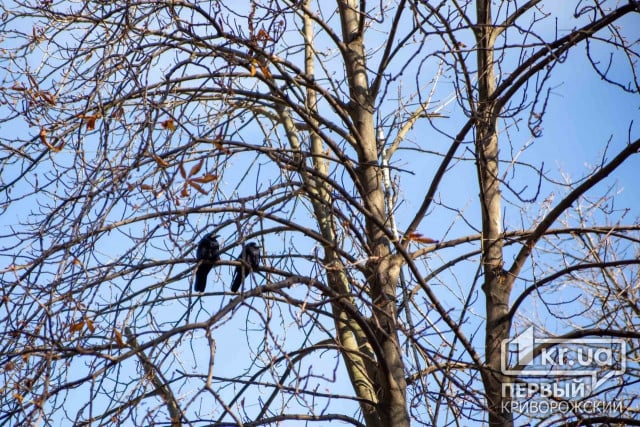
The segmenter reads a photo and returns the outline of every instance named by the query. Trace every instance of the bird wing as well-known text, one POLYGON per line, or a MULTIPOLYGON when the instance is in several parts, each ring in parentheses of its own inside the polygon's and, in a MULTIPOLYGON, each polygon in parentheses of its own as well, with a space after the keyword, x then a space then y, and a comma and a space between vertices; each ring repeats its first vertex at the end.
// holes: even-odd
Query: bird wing
POLYGON ((199 261, 200 260, 204 259, 205 253, 204 255, 205 247, 205 241, 204 239, 200 241, 197 247, 196 253, 196 257, 199 261))
POLYGON ((218 241, 214 238, 212 238, 210 244, 211 242, 211 260, 214 261, 219 261, 220 259, 220 245, 218 241))
POLYGON ((260 261, 261 259, 260 252, 260 248, 256 246, 252 246, 247 248, 247 261, 250 266, 251 266, 252 270, 255 270, 259 268, 260 261))

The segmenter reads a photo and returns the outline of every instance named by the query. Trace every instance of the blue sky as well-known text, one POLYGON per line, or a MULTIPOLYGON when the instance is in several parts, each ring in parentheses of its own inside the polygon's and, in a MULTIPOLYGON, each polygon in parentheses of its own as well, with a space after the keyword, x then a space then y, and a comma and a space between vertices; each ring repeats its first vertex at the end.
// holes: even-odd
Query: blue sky
MULTIPOLYGON (((628 134, 637 139, 637 126, 629 123, 638 117, 639 100, 637 94, 626 94, 619 89, 602 83, 590 68, 580 47, 555 69, 547 87, 551 89, 547 113, 542 124, 542 134, 533 141, 526 127, 526 115, 518 123, 502 122, 503 157, 508 159, 509 141, 514 152, 526 145, 530 146, 518 159, 539 166, 544 163, 544 171, 560 182, 565 176, 577 181, 600 163, 606 146, 610 139, 609 158, 628 142, 628 134)), ((198 196, 196 192, 182 206, 201 207, 211 202, 217 203, 210 212, 177 217, 170 230, 182 232, 163 241, 162 234, 151 245, 139 248, 135 258, 145 262, 194 255, 186 249, 197 241, 210 224, 223 224, 222 237, 231 248, 225 255, 226 260, 239 254, 238 236, 275 225, 255 217, 234 224, 232 215, 215 212, 226 199, 251 193, 283 178, 262 158, 242 154, 231 157, 222 171, 217 192, 209 197, 198 196)), ((141 291, 116 319, 118 328, 135 317, 146 334, 139 337, 142 342, 184 322, 187 304, 196 303, 188 319, 195 322, 207 320, 235 297, 222 293, 230 284, 231 267, 223 266, 211 274, 208 289, 211 293, 198 299, 188 295, 192 277, 188 274, 161 289, 156 285, 168 277, 190 269, 192 264, 184 262, 171 271, 151 269, 149 275, 130 281, 109 283, 99 295, 97 304, 103 305, 118 297, 120 292, 141 291), (137 311, 135 304, 144 304, 154 298, 167 299, 147 309, 137 311)), ((234 317, 218 323, 212 332, 216 345, 214 373, 241 374, 257 360, 266 364, 271 356, 268 352, 281 346, 291 349, 307 338, 304 323, 295 323, 296 316, 304 317, 304 313, 282 305, 251 299, 239 308, 234 317), (264 328, 267 319, 275 325, 277 334, 268 337, 264 328), (254 343, 264 341, 271 343, 269 348, 256 347, 254 343)), ((446 151, 451 141, 441 132, 456 133, 464 119, 458 103, 452 102, 441 110, 450 119, 434 119, 434 124, 421 120, 407 136, 391 163, 398 170, 391 173, 401 185, 396 220, 401 231, 408 225, 440 160, 428 151, 446 151)), ((417 231, 440 241, 475 233, 462 217, 478 227, 477 181, 473 161, 459 162, 443 182, 436 199, 437 203, 417 231)), ((612 184, 618 194, 614 213, 607 220, 616 221, 622 209, 631 209, 622 220, 626 224, 638 223, 640 192, 637 185, 640 162, 637 156, 628 160, 609 181, 593 190, 595 196, 612 184)), ((329 351, 300 367, 301 375, 306 375, 309 383, 347 394, 351 392, 346 373, 329 351), (314 375, 326 376, 323 381, 314 375)), ((111 262, 158 222, 151 220, 132 224, 102 238, 95 245, 95 261, 111 262)), ((452 274, 442 274, 431 283, 445 305, 459 311, 476 271, 473 262, 452 274)), ((401 85, 391 85, 380 117, 398 107, 393 98, 398 92, 409 93, 417 86, 430 90, 438 61, 433 57, 423 66, 417 83, 411 79, 418 60, 407 71, 401 85)), ((179 348, 180 366, 171 365, 167 372, 206 372, 207 362, 201 355, 208 352, 203 331, 196 330, 192 342, 179 348)), ((301 253, 311 253, 315 243, 298 234, 272 234, 260 242, 267 251, 285 254, 290 247, 301 253)), ((38 211, 36 200, 48 200, 48 195, 38 195, 13 203, 0 219, 6 229, 38 211)), ((480 349, 484 338, 481 327, 483 298, 479 287, 474 293, 465 332, 480 349)), ((531 226, 531 219, 522 219, 513 195, 505 191, 505 226, 509 231, 531 226)), ((234 138, 257 144, 272 137, 275 145, 283 131, 250 126, 235 133, 234 138)), ((0 130, 7 140, 35 137, 40 129, 28 128, 18 119, 10 123, 0 123, 0 130)), ((515 189, 527 187, 523 197, 534 197, 536 185, 536 174, 520 166, 511 182, 515 189)), ((536 201, 526 207, 534 218, 539 205, 553 193, 557 202, 566 191, 543 183, 536 201)), ((453 93, 452 76, 445 73, 435 87, 434 108, 453 93)), ((435 254, 423 262, 425 272, 434 269, 469 246, 435 254)), ((309 211, 291 203, 287 207, 301 224, 309 224, 309 211)), ((264 391, 248 398, 245 405, 253 414, 268 394, 264 391)), ((149 133, 159 140, 188 136, 179 130, 169 136, 168 130, 156 129, 149 133)), ((119 375, 134 378, 140 373, 135 363, 129 363, 119 375)), ((83 140, 88 153, 97 153, 98 139, 92 136, 83 140)), ((139 203, 147 199, 149 212, 164 205, 155 203, 148 193, 140 192, 139 203)), ((327 70, 342 73, 342 66, 338 62, 326 61, 327 70)), ((306 298, 307 290, 300 285, 291 291, 292 296, 306 298)), ((12 253, 4 253, 0 270, 13 263, 12 253)), ((55 155, 57 164, 74 155, 71 150, 55 155)), ((625 28, 638 28, 638 18, 623 21, 625 28)), ((14 189, 14 196, 31 189, 32 182, 14 189)), ((612 75, 626 78, 628 70, 615 67, 612 75)), ((468 144, 456 154, 470 159, 468 144)), ((339 408, 349 414, 355 411, 355 405, 344 405, 339 408)), ((566 30, 574 26, 563 18, 558 26, 566 30)), ((232 395, 232 386, 220 390, 225 399, 232 395)), ((212 405, 208 397, 191 408, 212 405)), ((380 32, 371 42, 370 49, 385 36, 380 32)), ((15 237, 4 237, 3 247, 11 246, 15 237)), ((300 263, 299 268, 307 274, 311 263, 300 263)), ((223 168, 211 160, 204 169, 223 168)), ((386 128, 385 133, 391 138, 397 130, 386 128)), ((153 182, 159 175, 149 175, 144 182, 153 182)), ((542 24, 544 30, 553 31, 553 24, 542 24)), ((594 46, 595 53, 605 52, 602 46, 594 46)), ((184 390, 188 400, 193 397, 192 390, 184 390)), ((15 174, 16 168, 7 167, 3 175, 9 171, 15 174)), ((316 333, 314 339, 326 337, 324 333, 316 333)), ((117 217, 122 206, 111 211, 117 217)), ((430 314, 430 318, 439 325, 437 316, 430 314)), ((470 40, 468 30, 461 40, 470 40)), ((436 340, 430 344, 436 349, 440 343, 436 340)), ((84 391, 77 390, 79 403, 84 391)), ((263 276, 257 276, 256 282, 263 283, 263 276)), ((567 3, 552 4, 553 9, 567 3)), ((278 265, 274 258, 266 262, 278 265)), ((561 12, 571 15, 573 9, 561 12)))

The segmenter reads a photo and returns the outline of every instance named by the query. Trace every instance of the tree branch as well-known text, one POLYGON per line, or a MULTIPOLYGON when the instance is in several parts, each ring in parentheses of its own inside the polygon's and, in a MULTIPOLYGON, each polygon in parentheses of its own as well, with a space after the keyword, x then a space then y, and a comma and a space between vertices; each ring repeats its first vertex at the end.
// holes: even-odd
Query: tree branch
POLYGON ((511 287, 528 257, 538 241, 563 212, 567 209, 581 196, 605 178, 628 158, 639 152, 640 148, 640 138, 632 143, 628 144, 618 155, 592 175, 576 188, 572 191, 550 211, 532 232, 517 255, 511 267, 508 272, 507 285, 511 287))

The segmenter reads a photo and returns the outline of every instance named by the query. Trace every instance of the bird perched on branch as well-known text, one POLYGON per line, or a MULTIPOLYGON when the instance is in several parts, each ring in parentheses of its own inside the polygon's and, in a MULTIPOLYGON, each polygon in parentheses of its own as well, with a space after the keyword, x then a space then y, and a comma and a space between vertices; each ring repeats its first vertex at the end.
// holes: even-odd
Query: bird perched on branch
POLYGON ((194 286, 195 291, 200 292, 205 292, 207 276, 214 264, 216 262, 220 260, 220 246, 217 237, 219 236, 212 233, 207 233, 199 243, 197 248, 196 257, 199 262, 196 272, 196 278, 194 286))
POLYGON ((250 242, 244 246, 240 255, 237 259, 240 263, 236 268, 233 278, 231 289, 232 292, 237 292, 246 278, 250 273, 255 271, 259 268, 260 258, 260 249, 255 242, 250 242))

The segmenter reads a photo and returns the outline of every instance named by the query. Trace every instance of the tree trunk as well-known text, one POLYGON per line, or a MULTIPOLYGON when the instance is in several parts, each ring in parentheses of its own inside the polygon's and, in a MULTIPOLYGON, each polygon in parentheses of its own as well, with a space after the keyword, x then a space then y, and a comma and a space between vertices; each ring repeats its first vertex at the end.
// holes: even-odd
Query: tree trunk
POLYGON ((407 409, 405 371, 397 332, 396 291, 400 268, 400 261, 390 253, 389 240, 379 225, 385 223, 386 217, 382 171, 379 165, 373 112, 374 96, 370 91, 363 39, 364 20, 365 12, 358 10, 360 2, 355 0, 338 1, 342 26, 345 59, 350 91, 350 113, 355 132, 352 143, 358 155, 357 175, 365 208, 368 213, 366 220, 366 230, 368 243, 371 251, 367 264, 368 282, 371 299, 373 303, 372 318, 377 344, 382 350, 383 356, 377 360, 378 412, 381 425, 399 427, 411 425, 407 409))
POLYGON ((494 45, 496 33, 492 24, 490 0, 478 0, 477 5, 477 20, 476 35, 478 46, 477 56, 478 66, 478 94, 476 116, 476 157, 480 191, 480 199, 482 215, 482 259, 484 275, 483 290, 485 294, 487 315, 485 345, 485 366, 483 370, 483 379, 489 413, 489 425, 494 426, 513 426, 512 415, 503 409, 502 384, 510 380, 501 371, 501 342, 509 337, 510 321, 507 316, 510 291, 512 281, 506 280, 503 264, 503 249, 501 221, 501 199, 500 182, 498 177, 499 155, 497 126, 498 112, 492 99, 495 90, 496 80, 494 65, 494 45))

